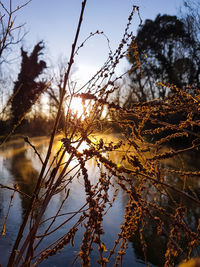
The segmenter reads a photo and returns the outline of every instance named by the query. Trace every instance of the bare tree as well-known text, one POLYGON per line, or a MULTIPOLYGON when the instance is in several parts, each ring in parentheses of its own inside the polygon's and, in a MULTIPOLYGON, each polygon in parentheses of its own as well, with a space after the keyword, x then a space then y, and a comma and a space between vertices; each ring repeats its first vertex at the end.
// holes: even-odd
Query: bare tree
POLYGON ((17 45, 21 43, 26 33, 24 30, 25 23, 21 24, 16 24, 16 18, 19 11, 26 6, 32 1, 30 0, 25 1, 19 5, 14 5, 13 0, 7 1, 0 1, 0 96, 1 100, 0 100, 2 108, 0 112, 1 119, 6 120, 4 119, 8 117, 9 113, 7 108, 12 99, 12 96, 9 100, 9 95, 11 92, 7 89, 5 93, 5 88, 10 88, 12 79, 9 73, 7 73, 3 67, 4 63, 9 63, 11 58, 13 54, 13 49, 15 49, 17 45), (6 102, 7 100, 7 104, 5 104, 6 102))
POLYGON ((25 33, 21 32, 25 24, 18 24, 20 25, 15 24, 16 16, 17 12, 31 2, 31 0, 26 1, 22 4, 15 7, 13 5, 13 1, 9 0, 7 4, 4 4, 3 1, 0 1, 0 64, 7 61, 4 55, 6 51, 10 51, 15 45, 21 42, 21 41, 24 37, 25 33))

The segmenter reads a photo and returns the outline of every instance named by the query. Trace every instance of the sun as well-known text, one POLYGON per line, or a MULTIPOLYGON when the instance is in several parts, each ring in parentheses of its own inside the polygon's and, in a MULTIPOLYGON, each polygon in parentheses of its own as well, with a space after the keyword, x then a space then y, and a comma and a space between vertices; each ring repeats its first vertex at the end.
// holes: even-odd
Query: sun
POLYGON ((66 112, 67 112, 69 108, 70 112, 74 114, 75 116, 76 114, 78 118, 83 117, 81 118, 85 118, 84 109, 84 105, 82 99, 79 97, 73 97, 71 101, 72 102, 68 101, 66 107, 66 112))

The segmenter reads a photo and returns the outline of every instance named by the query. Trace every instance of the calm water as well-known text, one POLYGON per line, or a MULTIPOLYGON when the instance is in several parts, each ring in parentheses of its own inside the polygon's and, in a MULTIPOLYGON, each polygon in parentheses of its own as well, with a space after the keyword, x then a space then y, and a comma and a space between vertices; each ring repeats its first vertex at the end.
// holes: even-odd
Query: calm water
MULTIPOLYGON (((41 164, 33 150, 26 144, 23 141, 19 140, 11 143, 5 147, 0 148, 0 183, 5 185, 12 186, 17 183, 21 191, 31 194, 34 188, 38 174, 40 170, 41 164)), ((17 234, 17 230, 22 220, 23 215, 28 205, 27 198, 16 193, 9 215, 7 219, 5 236, 0 236, 0 263, 4 266, 6 265, 12 246, 17 234)), ((127 200, 126 196, 123 192, 119 190, 116 200, 113 206, 106 215, 103 222, 105 233, 103 240, 107 248, 111 249, 119 231, 123 220, 124 210, 127 200)), ((48 260, 38 266, 52 267, 56 266, 63 267, 69 266, 79 251, 83 230, 81 227, 75 238, 74 247, 68 246, 60 253, 52 257, 48 260)), ((157 266, 162 266, 163 257, 162 256, 165 246, 165 240, 156 237, 156 228, 148 222, 149 228, 145 234, 149 248, 147 252, 149 261, 157 266)), ((65 204, 63 205, 61 213, 69 213, 78 210, 85 202, 85 196, 83 182, 81 178, 74 180, 70 185, 70 194, 65 204)), ((124 266, 144 266, 140 244, 137 235, 130 239, 128 250, 124 258, 124 266)), ((12 193, 10 190, 0 189, 0 232, 2 228, 3 220, 7 213, 10 198, 12 193)), ((62 192, 53 198, 48 207, 43 219, 44 220, 54 215, 57 209, 62 202, 65 194, 62 192)), ((196 205, 189 203, 188 220, 190 224, 196 226, 200 213, 200 208, 196 205)), ((99 171, 94 160, 90 160, 87 164, 88 173, 90 178, 93 183, 97 181, 99 171)), ((34 138, 32 141, 42 155, 44 155, 48 143, 48 139, 34 138)), ((44 240, 43 245, 45 247, 67 231, 65 225, 54 234, 44 240)), ((159 200, 163 206, 170 208, 170 201, 166 199, 159 200)), ((92 266, 96 266, 95 261, 96 251, 91 253, 92 266)), ((173 185, 179 182, 173 177, 168 177, 173 185)), ((58 226, 63 221, 63 217, 59 217, 56 222, 58 226)), ((115 190, 111 188, 108 194, 112 197, 115 190)), ((67 226, 74 225, 75 217, 67 226)), ((113 266, 114 261, 111 260, 108 266, 113 266)), ((78 260, 74 266, 81 266, 78 260)), ((40 228, 41 234, 45 225, 40 228)), ((71 215, 66 215, 65 218, 67 218, 71 215)), ((57 146, 60 145, 58 140, 57 146)), ((75 165, 77 162, 71 163, 75 165)))

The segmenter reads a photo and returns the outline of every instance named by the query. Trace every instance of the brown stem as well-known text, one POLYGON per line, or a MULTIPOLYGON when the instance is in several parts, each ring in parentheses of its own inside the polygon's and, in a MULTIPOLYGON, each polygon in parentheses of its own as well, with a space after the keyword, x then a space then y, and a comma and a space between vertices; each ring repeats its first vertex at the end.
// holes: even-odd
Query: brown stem
MULTIPOLYGON (((40 173, 34 193, 32 197, 28 208, 21 226, 15 243, 7 266, 9 267, 13 266, 17 266, 25 249, 25 244, 28 245, 28 240, 30 240, 25 262, 26 266, 30 266, 31 257, 33 256, 33 246, 34 240, 37 230, 39 223, 38 221, 28 235, 25 243, 23 249, 21 249, 16 260, 15 261, 16 254, 18 247, 23 235, 24 230, 28 220, 30 214, 40 191, 40 187, 46 167, 50 157, 52 149, 55 136, 57 130, 61 115, 62 106, 64 98, 66 91, 66 87, 70 72, 72 66, 74 62, 74 54, 82 22, 83 18, 84 11, 87 0, 82 1, 82 7, 79 19, 79 21, 74 41, 72 45, 72 49, 67 71, 65 74, 63 88, 56 119, 50 141, 49 146, 45 160, 40 173)), ((43 203, 43 210, 38 217, 39 222, 40 221, 41 217, 47 206, 51 198, 52 194, 48 194, 43 203)))

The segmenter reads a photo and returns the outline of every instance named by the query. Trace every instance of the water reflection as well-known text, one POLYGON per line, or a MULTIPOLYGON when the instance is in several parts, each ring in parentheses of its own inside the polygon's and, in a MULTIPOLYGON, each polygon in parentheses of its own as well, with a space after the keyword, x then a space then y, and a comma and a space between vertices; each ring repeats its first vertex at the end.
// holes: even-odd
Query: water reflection
MULTIPOLYGON (((33 150, 22 142, 16 141, 0 149, 0 183, 10 185, 17 183, 21 191, 31 195, 34 189, 41 165, 39 160, 33 150)), ((16 235, 16 229, 19 225, 24 212, 27 208, 28 204, 28 199, 22 195, 17 194, 14 203, 8 218, 6 236, 0 239, 0 261, 5 264, 16 235)), ((119 231, 124 219, 124 209, 127 202, 127 195, 120 189, 116 200, 111 208, 104 218, 103 225, 106 233, 103 240, 107 248, 111 249, 119 231)), ((148 260, 159 267, 163 265, 167 239, 163 236, 157 236, 157 229, 151 220, 147 220, 144 236, 148 246, 147 252, 148 260)), ((72 180, 67 187, 70 191, 69 197, 62 207, 61 214, 66 214, 57 218, 56 223, 58 225, 71 216, 69 213, 78 210, 85 202, 85 194, 84 183, 81 175, 72 180)), ((69 266, 80 249, 80 243, 82 239, 83 229, 80 229, 76 237, 74 247, 68 247, 64 249, 63 253, 56 255, 40 265, 47 267, 57 265, 61 267, 69 266)), ((143 254, 139 239, 139 231, 130 240, 130 245, 124 258, 124 266, 144 266, 143 259, 143 254)), ((186 220, 194 229, 197 225, 200 213, 200 207, 193 203, 170 190, 171 195, 176 202, 187 206, 186 220)), ((91 183, 96 184, 100 175, 100 171, 106 171, 104 167, 97 164, 96 159, 92 159, 87 162, 87 168, 91 183)), ((55 215, 65 196, 65 192, 62 191, 52 199, 44 215, 43 220, 55 215)), ((0 223, 5 216, 8 205, 8 200, 11 195, 10 191, 0 189, 0 223)), ((174 211, 174 203, 169 197, 156 198, 157 203, 170 212, 174 211)), ((47 149, 48 139, 44 139, 34 138, 34 144, 43 158, 47 149)), ((184 181, 180 176, 168 175, 164 178, 172 185, 175 185, 182 189, 184 181)), ((47 237, 43 244, 44 247, 66 232, 66 225, 58 229, 59 231, 47 237)), ((107 156, 118 164, 122 164, 123 152, 118 151, 118 153, 108 152, 107 156)), ((153 201, 155 196, 153 194, 153 188, 149 188, 149 201, 153 201)), ((55 152, 60 149, 62 143, 58 140, 54 147, 55 152)), ((91 256, 93 267, 96 263, 96 255, 94 251, 91 256)), ((40 226, 39 232, 42 234, 49 221, 40 226)), ((198 180, 193 180, 189 181, 192 186, 198 188, 198 180)), ((66 179, 66 184, 77 170, 75 168, 66 179)), ((68 229, 76 221, 77 216, 67 224, 68 229)), ((115 190, 112 186, 108 192, 111 199, 115 190)), ((169 223, 166 216, 164 220, 166 227, 169 223)), ((76 166, 77 162, 73 161, 70 168, 76 166)), ((68 157, 67 154, 62 162, 67 162, 68 157)), ((113 266, 114 262, 111 260, 108 266, 113 266)), ((80 266, 80 262, 78 262, 73 266, 80 266)), ((80 149, 85 149, 84 143, 80 149)), ((177 160, 175 164, 180 164, 177 160)), ((169 167, 171 163, 167 162, 169 167)), ((60 169, 62 172, 63 165, 60 169)), ((113 183, 115 183, 114 177, 113 179, 113 183)))
MULTIPOLYGON (((150 218, 145 218, 145 222, 146 226, 143 233, 145 241, 147 245, 147 259, 153 264, 157 266, 164 266, 165 258, 164 257, 169 239, 168 235, 172 226, 171 224, 172 222, 170 219, 170 214, 174 214, 175 207, 174 202, 169 198, 165 197, 156 202, 165 210, 167 214, 162 216, 163 225, 166 231, 167 236, 163 234, 159 235, 157 233, 157 228, 155 222, 150 218)), ((179 195, 171 191, 171 196, 172 194, 174 200, 178 203, 182 203, 182 207, 188 207, 185 216, 185 220, 191 228, 191 229, 196 231, 198 225, 198 221, 200 217, 200 208, 198 204, 192 201, 184 199, 179 195)), ((141 246, 140 239, 140 235, 139 231, 142 227, 140 226, 135 235, 130 238, 130 242, 131 242, 135 252, 140 259, 144 260, 144 254, 141 246)), ((185 237, 181 237, 181 247, 183 250, 181 257, 176 258, 175 264, 179 263, 187 257, 186 253, 188 245, 188 241, 185 237)), ((156 212, 153 212, 154 216, 157 216, 156 212)))
MULTIPOLYGON (((26 152, 25 150, 21 152, 16 154, 11 158, 10 165, 10 171, 14 178, 14 182, 19 186, 20 191, 25 192, 30 196, 31 196, 34 190, 37 180, 38 176, 38 172, 33 168, 32 161, 26 157, 26 152)), ((20 196, 22 200, 22 206, 24 212, 27 208, 29 203, 29 199, 25 196, 20 194, 20 196)))
MULTIPOLYGON (((157 233, 157 227, 152 218, 146 217, 145 220, 145 227, 143 233, 145 241, 147 245, 146 252, 148 261, 157 266, 164 266, 165 258, 165 254, 169 237, 170 230, 173 226, 170 217, 171 214, 175 214, 175 209, 178 207, 186 207, 184 219, 192 231, 196 232, 198 226, 200 215, 200 207, 198 203, 185 196, 182 195, 170 188, 167 189, 167 194, 158 195, 158 191, 151 185, 149 187, 149 196, 146 196, 149 201, 164 209, 165 213, 161 217, 166 233, 159 235, 157 233)), ((200 182, 199 177, 195 177, 181 176, 177 174, 172 174, 168 173, 164 178, 164 182, 178 189, 195 198, 200 200, 200 182)), ((162 167, 172 168, 176 170, 189 170, 193 171, 197 170, 197 165, 199 169, 198 157, 194 162, 195 153, 187 153, 181 158, 177 157, 167 160, 163 163, 162 167), (183 163, 183 157, 184 159, 184 166, 183 163)), ((130 239, 133 248, 137 256, 142 260, 144 260, 144 254, 141 246, 140 237, 141 224, 136 232, 130 239)), ((187 257, 188 240, 185 235, 181 237, 180 246, 183 252, 181 256, 175 258, 175 266, 176 266, 187 257)), ((153 208, 153 216, 160 216, 153 208)))

